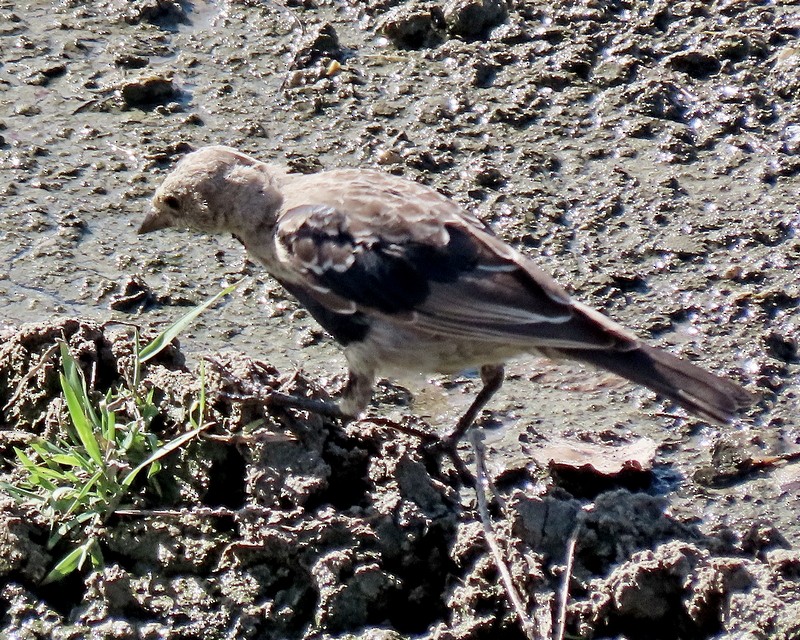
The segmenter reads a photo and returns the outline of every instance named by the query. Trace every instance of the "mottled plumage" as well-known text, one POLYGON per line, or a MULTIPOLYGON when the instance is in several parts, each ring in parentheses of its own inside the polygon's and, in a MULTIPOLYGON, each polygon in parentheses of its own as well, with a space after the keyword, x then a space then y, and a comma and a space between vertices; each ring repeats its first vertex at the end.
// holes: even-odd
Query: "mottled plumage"
POLYGON ((187 155, 156 191, 153 210, 141 226, 140 233, 172 226, 234 235, 343 347, 351 375, 340 406, 345 414, 356 416, 368 405, 376 376, 401 371, 453 373, 480 366, 485 389, 455 431, 458 438, 502 381, 504 361, 522 353, 539 353, 554 358, 571 358, 604 368, 661 393, 700 417, 720 422, 730 421, 737 409, 753 403, 753 396, 733 382, 707 372, 664 351, 643 344, 634 335, 596 311, 573 300, 561 286, 522 255, 500 240, 479 220, 433 189, 379 171, 348 169, 309 175, 292 174, 225 147, 208 147, 187 155))

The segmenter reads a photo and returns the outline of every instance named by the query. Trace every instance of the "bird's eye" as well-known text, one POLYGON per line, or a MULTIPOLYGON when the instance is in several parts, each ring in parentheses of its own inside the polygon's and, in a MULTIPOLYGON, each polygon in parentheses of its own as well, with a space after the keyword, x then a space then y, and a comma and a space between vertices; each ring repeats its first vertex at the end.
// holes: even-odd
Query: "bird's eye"
POLYGON ((169 208, 175 211, 178 211, 180 207, 180 202, 178 198, 174 196, 168 196, 163 199, 163 203, 169 208))

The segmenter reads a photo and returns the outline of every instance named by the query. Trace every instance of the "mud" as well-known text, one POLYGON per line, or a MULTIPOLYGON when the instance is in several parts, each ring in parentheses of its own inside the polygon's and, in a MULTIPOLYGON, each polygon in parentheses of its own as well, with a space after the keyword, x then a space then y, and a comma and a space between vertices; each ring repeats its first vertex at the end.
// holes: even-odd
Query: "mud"
MULTIPOLYGON (((797 638, 800 618, 800 475, 797 463, 751 464, 800 448, 797 372, 800 155, 800 16, 791 2, 569 2, 556 4, 494 0, 237 2, 0 2, 0 325, 0 447, 8 476, 13 447, 56 434, 57 354, 46 355, 63 331, 103 390, 118 380, 131 348, 120 321, 156 328, 243 275, 248 278, 226 305, 206 314, 181 336, 181 347, 148 369, 153 384, 164 390, 165 429, 179 430, 180 409, 197 390, 200 354, 209 353, 243 377, 320 396, 336 392, 343 370, 338 350, 301 310, 230 241, 176 233, 139 237, 135 233, 155 187, 177 158, 193 147, 220 142, 305 172, 344 166, 375 166, 432 185, 475 212, 577 294, 650 340, 740 381, 764 396, 760 407, 726 430, 694 421, 610 376, 531 359, 512 364, 507 383, 484 417, 490 473, 510 504, 506 517, 494 514, 512 573, 541 632, 552 628, 568 537, 579 527, 567 615, 567 633, 586 638, 797 638), (656 454, 644 480, 566 479, 534 461, 539 446, 569 440, 594 446, 635 446, 639 438, 655 442, 656 454)), ((46 526, 3 495, 0 507, 0 634, 12 638, 120 638, 522 637, 473 513, 473 497, 412 438, 367 422, 346 427, 322 419, 217 399, 214 409, 230 435, 257 417, 282 440, 203 441, 171 461, 183 484, 173 504, 148 506, 181 512, 176 516, 123 517, 109 526, 106 569, 73 576, 65 586, 39 586, 54 557, 45 547, 46 526)), ((469 402, 478 382, 469 377, 394 381, 383 385, 370 414, 397 421, 409 413, 443 430, 469 402)))

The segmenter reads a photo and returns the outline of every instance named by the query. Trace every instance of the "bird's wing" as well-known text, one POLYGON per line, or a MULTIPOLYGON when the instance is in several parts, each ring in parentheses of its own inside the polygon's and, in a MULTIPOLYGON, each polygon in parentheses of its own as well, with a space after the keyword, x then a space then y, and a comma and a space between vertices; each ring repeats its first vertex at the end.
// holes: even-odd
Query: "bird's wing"
POLYGON ((499 239, 460 216, 413 216, 401 211, 349 211, 325 205, 303 205, 292 208, 280 217, 276 232, 277 254, 285 269, 295 274, 293 286, 303 286, 317 302, 335 313, 363 313, 418 327, 433 334, 490 342, 514 343, 533 347, 634 348, 636 338, 600 314, 573 301, 555 281, 499 239))

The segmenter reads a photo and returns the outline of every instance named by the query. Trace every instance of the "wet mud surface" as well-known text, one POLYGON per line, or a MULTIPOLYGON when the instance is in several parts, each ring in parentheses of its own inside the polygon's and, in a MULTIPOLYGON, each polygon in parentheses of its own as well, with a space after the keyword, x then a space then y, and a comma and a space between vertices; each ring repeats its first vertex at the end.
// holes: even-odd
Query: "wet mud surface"
MULTIPOLYGON (((509 567, 535 625, 546 636, 554 627, 568 541, 579 521, 566 618, 567 634, 585 638, 800 638, 800 470, 797 462, 765 462, 800 449, 797 351, 800 163, 800 9, 790 3, 505 2, 494 0, 327 2, 67 2, 0 2, 0 448, 7 480, 17 446, 58 434, 58 358, 50 347, 64 334, 102 391, 119 382, 130 352, 130 334, 120 322, 158 328, 243 275, 248 278, 225 305, 206 313, 179 337, 182 345, 146 368, 148 382, 162 391, 164 438, 181 429, 181 410, 199 390, 198 366, 207 352, 237 377, 317 397, 333 394, 342 382, 343 360, 323 332, 231 241, 174 233, 135 235, 154 188, 177 159, 193 146, 224 143, 304 172, 347 166, 372 166, 430 184, 470 208, 587 302, 654 342, 742 382, 764 398, 761 406, 729 428, 706 426, 611 376, 528 358, 511 364, 507 383, 484 415, 489 472, 508 506, 492 515, 509 567)), ((168 504, 147 495, 139 507, 171 514, 119 517, 107 523, 104 570, 79 572, 56 587, 39 584, 58 554, 46 548, 47 525, 5 495, 0 496, 0 638, 403 638, 522 638, 483 538, 472 493, 414 438, 368 420, 346 426, 314 416, 230 400, 231 380, 212 368, 207 382, 219 438, 199 440, 168 462, 181 488, 168 504), (260 418, 258 438, 247 429, 260 418)), ((369 415, 395 421, 410 413, 437 429, 449 427, 470 401, 478 382, 469 376, 384 382, 369 415)))

